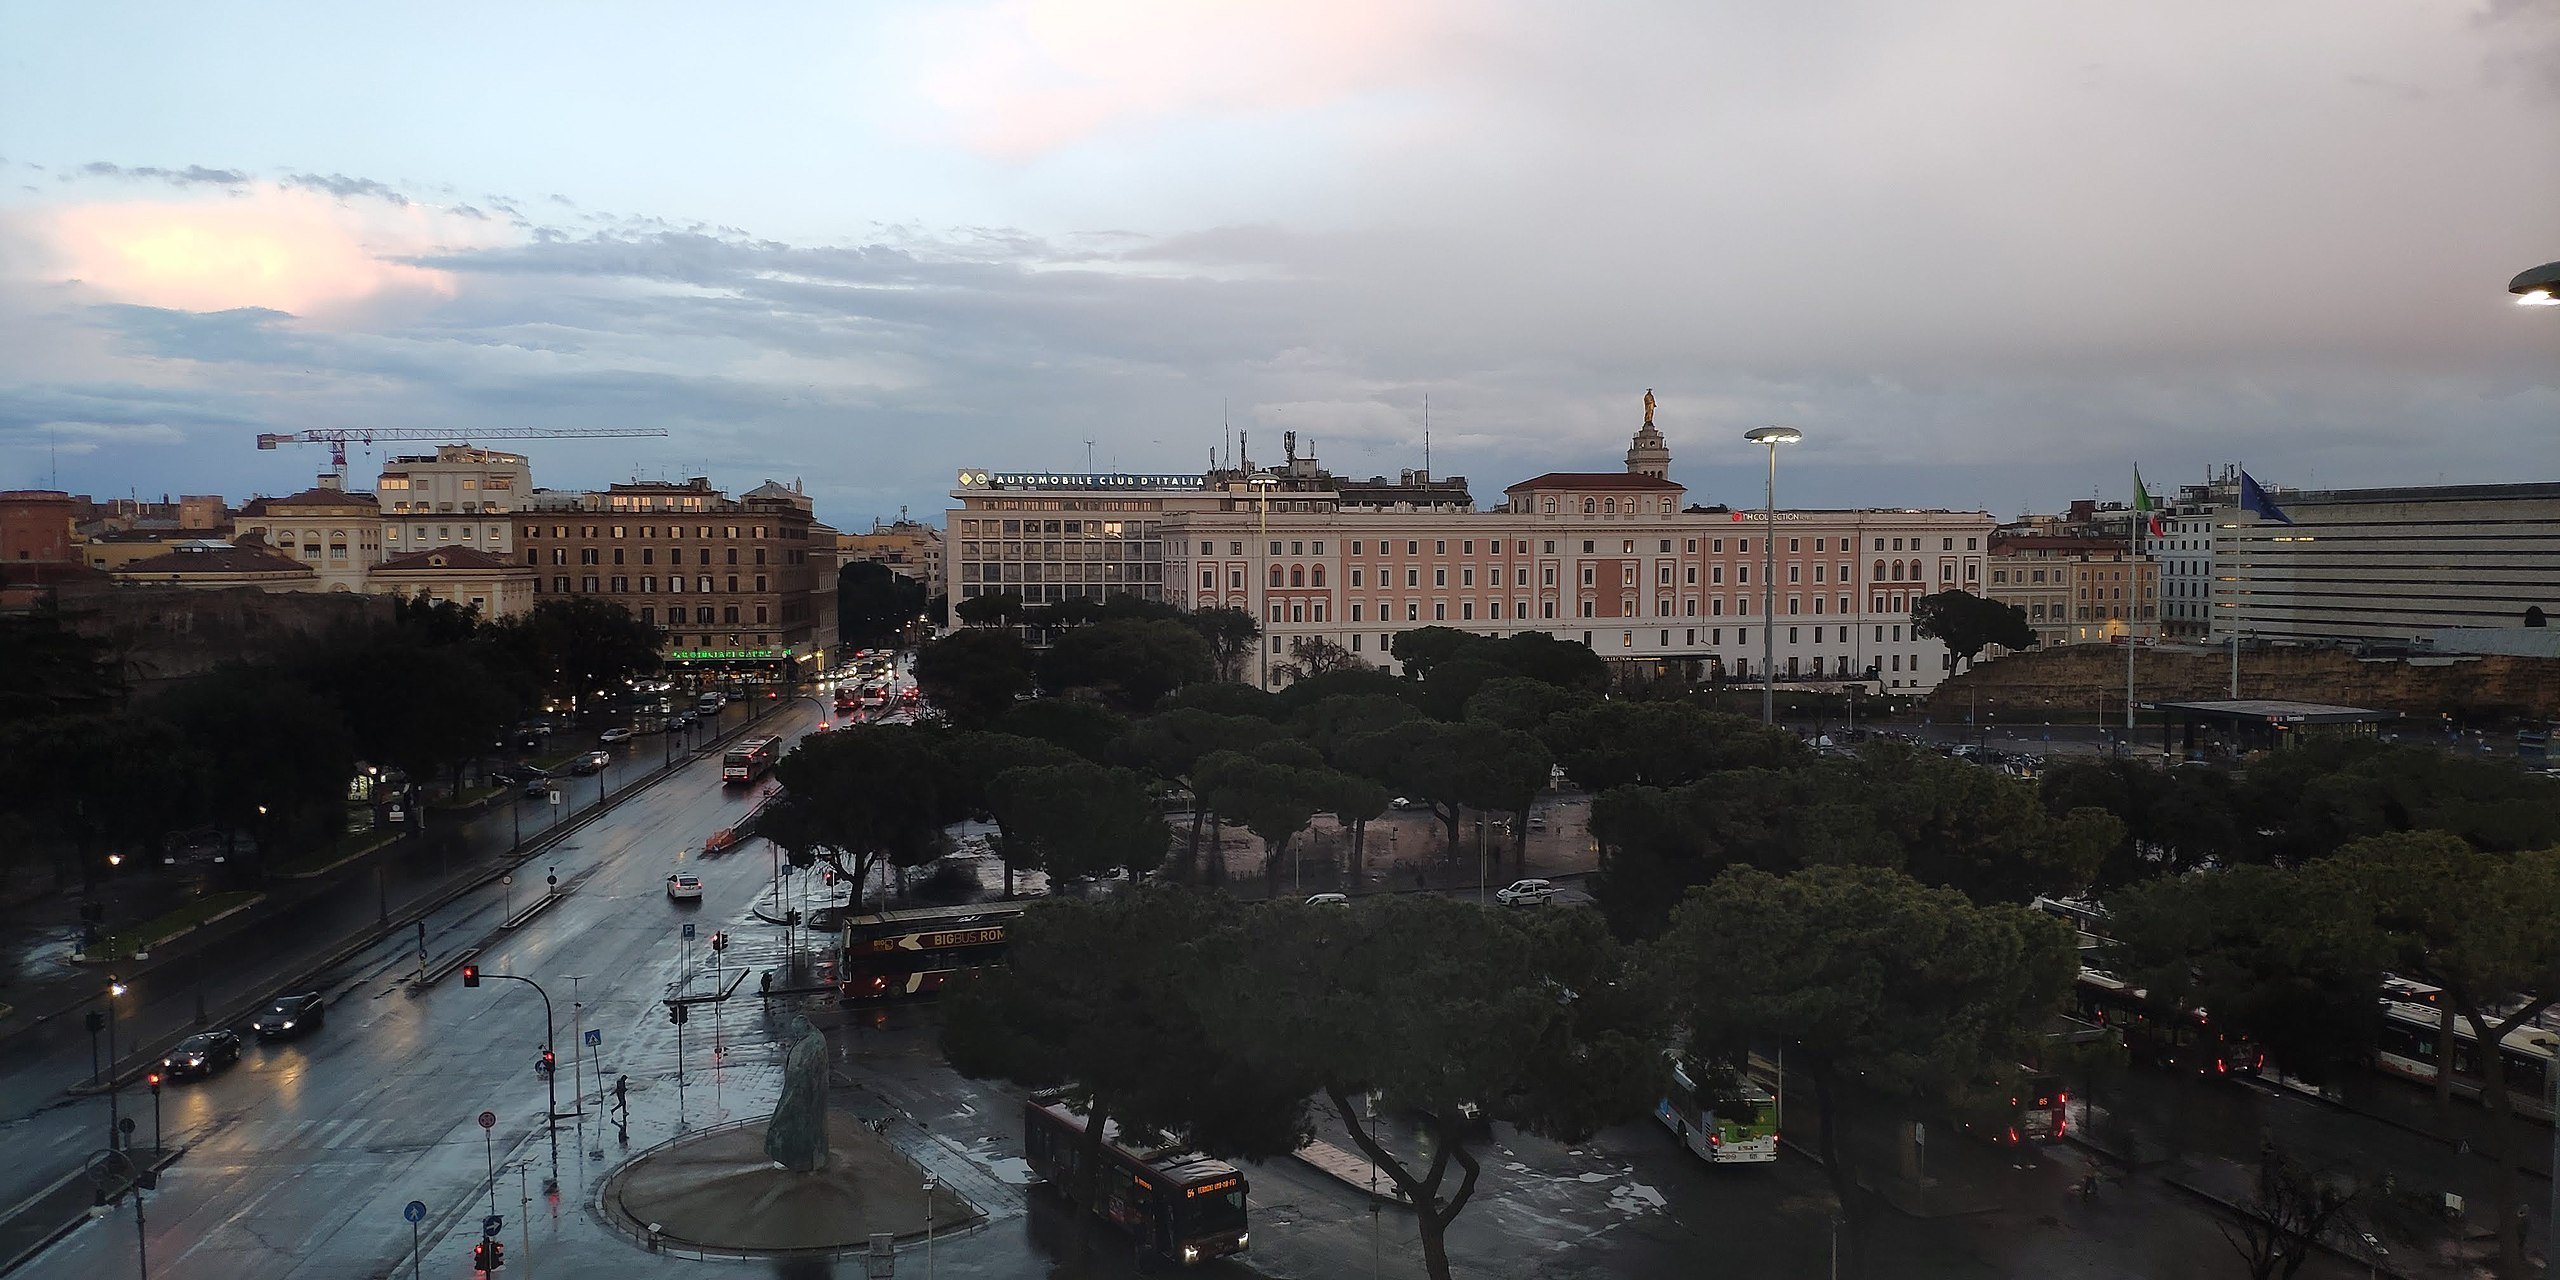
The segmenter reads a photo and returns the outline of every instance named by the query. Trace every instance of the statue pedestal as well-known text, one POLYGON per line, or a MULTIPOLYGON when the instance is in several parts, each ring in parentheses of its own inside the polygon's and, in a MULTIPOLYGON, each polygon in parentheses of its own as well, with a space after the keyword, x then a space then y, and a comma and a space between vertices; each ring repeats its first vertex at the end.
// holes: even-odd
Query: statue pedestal
MULTIPOLYGON (((742 1255, 835 1253, 865 1248, 873 1232, 920 1237, 928 1221, 924 1172, 850 1113, 831 1110, 826 1118, 830 1153, 828 1167, 805 1175, 779 1168, 764 1151, 764 1120, 746 1122, 695 1134, 637 1156, 606 1179, 600 1204, 607 1217, 642 1237, 654 1222, 664 1242, 691 1250, 742 1255)), ((934 1191, 930 1220, 938 1232, 982 1217, 977 1208, 945 1187, 934 1191)))

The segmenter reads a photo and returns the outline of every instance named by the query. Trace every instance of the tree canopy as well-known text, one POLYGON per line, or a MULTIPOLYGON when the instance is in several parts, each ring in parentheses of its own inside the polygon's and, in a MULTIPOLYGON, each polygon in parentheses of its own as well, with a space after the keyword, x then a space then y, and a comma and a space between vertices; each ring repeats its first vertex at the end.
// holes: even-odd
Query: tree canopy
POLYGON ((1911 603, 1912 626, 1915 637, 1940 639, 1950 652, 1970 666, 1982 649, 1995 645, 2013 650, 2027 650, 2037 642, 2024 608, 1953 588, 1917 598, 1911 603))
POLYGON ((840 643, 859 648, 892 646, 898 642, 909 625, 926 616, 929 606, 925 584, 892 572, 888 566, 875 562, 853 562, 841 566, 838 576, 837 606, 840 643))
POLYGON ((954 723, 970 729, 990 725, 1032 687, 1032 657, 1026 645, 1008 630, 962 629, 929 642, 920 649, 914 665, 914 677, 924 696, 954 723))

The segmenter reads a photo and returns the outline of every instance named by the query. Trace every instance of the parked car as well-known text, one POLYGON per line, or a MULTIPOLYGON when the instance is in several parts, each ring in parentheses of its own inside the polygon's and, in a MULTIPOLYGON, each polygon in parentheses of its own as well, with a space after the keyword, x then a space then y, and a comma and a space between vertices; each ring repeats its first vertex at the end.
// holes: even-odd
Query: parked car
POLYGON ((279 996, 267 1004, 250 1022, 251 1030, 262 1039, 275 1039, 297 1037, 324 1025, 326 1011, 322 996, 314 991, 279 996))
POLYGON ((1497 902, 1506 907, 1520 907, 1543 906, 1550 904, 1556 895, 1556 888, 1546 879, 1533 878, 1517 880, 1495 894, 1497 902))
POLYGON ((1319 906, 1349 905, 1350 899, 1346 894, 1335 892, 1313 894, 1306 899, 1306 905, 1319 906))
POLYGON ((703 886, 700 877, 689 873, 674 873, 667 878, 666 887, 667 896, 672 900, 690 900, 699 901, 703 896, 703 886))
POLYGON ((629 727, 615 727, 606 729, 599 734, 599 741, 608 744, 618 743, 630 740, 636 735, 636 731, 629 727))
POLYGON ((198 1033, 182 1041, 163 1059, 162 1068, 166 1078, 173 1080, 196 1076, 210 1076, 223 1067, 237 1062, 241 1056, 242 1042, 237 1032, 226 1029, 198 1033))

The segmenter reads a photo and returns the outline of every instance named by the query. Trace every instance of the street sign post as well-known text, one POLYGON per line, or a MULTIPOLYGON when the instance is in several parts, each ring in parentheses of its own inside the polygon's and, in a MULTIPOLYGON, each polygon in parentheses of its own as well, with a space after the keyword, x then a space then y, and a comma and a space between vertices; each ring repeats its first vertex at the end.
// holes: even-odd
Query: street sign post
POLYGON ((584 1032, 584 1044, 590 1048, 600 1048, 601 1042, 601 1029, 589 1029, 584 1032))
POLYGON ((413 1280, 422 1280, 422 1262, 419 1226, 426 1214, 426 1207, 423 1202, 413 1200, 404 1207, 403 1217, 412 1226, 413 1244, 412 1250, 413 1280))
POLYGON ((490 1208, 492 1217, 496 1212, 496 1188, 494 1172, 494 1143, 493 1130, 497 1119, 493 1111, 485 1110, 478 1115, 478 1124, 484 1131, 484 1156, 486 1161, 489 1184, 490 1208))
POLYGON ((484 1238, 494 1239, 499 1235, 503 1227, 503 1218, 494 1212, 484 1216, 481 1225, 484 1238))

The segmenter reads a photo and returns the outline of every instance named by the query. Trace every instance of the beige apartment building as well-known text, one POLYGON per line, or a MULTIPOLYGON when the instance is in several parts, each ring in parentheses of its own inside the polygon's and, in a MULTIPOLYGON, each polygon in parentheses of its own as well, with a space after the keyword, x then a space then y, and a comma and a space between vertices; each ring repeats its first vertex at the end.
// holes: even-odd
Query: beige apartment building
POLYGON ((1986 596, 2023 608, 2041 646, 2115 640, 2131 632, 2147 639, 2158 635, 2160 564, 2151 557, 2134 555, 2123 538, 2063 533, 2002 533, 1993 535, 1986 596))

